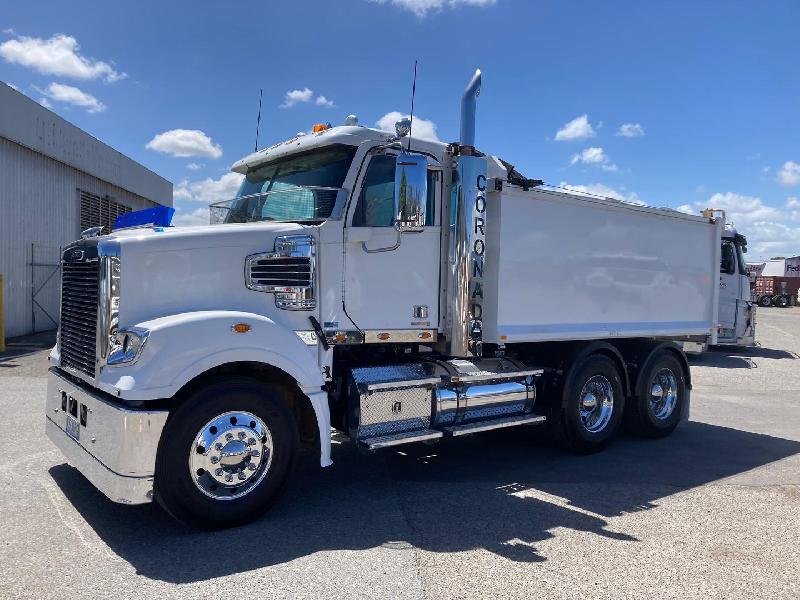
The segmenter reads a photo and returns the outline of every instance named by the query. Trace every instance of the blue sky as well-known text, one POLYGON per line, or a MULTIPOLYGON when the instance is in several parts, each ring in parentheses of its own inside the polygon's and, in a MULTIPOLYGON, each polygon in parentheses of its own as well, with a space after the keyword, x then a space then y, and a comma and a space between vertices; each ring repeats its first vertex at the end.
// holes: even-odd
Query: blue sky
POLYGON ((290 2, 11 2, 3 0, 0 15, 0 78, 114 147, 174 182, 180 223, 205 221, 205 203, 231 195, 237 178, 226 174, 231 163, 253 149, 259 87, 264 89, 261 145, 287 138, 321 120, 339 124, 348 113, 358 114, 362 124, 373 125, 391 111, 408 112, 413 61, 419 60, 416 113, 442 141, 454 141, 457 137, 460 93, 476 66, 485 73, 478 111, 477 142, 482 150, 502 156, 530 177, 656 205, 695 210, 711 204, 722 207, 751 240, 750 258, 800 252, 800 89, 797 49, 800 3, 794 0, 651 3, 647 2, 543 0, 294 0, 290 2))

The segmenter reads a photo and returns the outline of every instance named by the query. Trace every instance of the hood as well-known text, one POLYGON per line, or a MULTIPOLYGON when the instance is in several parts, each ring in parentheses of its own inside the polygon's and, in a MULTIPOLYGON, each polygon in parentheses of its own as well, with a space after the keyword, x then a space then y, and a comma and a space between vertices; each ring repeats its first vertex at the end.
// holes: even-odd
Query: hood
POLYGON ((158 317, 202 310, 239 310, 266 315, 288 323, 298 317, 307 322, 307 316, 291 316, 291 312, 276 308, 273 294, 250 290, 245 286, 244 271, 245 260, 248 255, 273 251, 275 238, 281 235, 309 235, 317 239, 318 227, 292 223, 262 222, 173 228, 149 228, 125 230, 100 238, 103 242, 118 243, 121 267, 120 324, 128 327, 158 317))

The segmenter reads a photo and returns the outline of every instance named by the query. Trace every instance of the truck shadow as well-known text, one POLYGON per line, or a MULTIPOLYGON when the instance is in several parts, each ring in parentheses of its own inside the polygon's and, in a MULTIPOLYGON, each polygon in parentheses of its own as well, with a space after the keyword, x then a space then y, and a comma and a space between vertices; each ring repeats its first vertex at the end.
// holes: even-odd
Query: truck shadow
POLYGON ((729 369, 734 368, 750 369, 757 368, 757 364, 751 359, 758 358, 781 360, 796 360, 800 357, 793 352, 781 349, 772 349, 759 346, 753 347, 715 347, 704 353, 687 355, 690 365, 729 369))
POLYGON ((72 504, 110 548, 146 577, 176 583, 194 582, 279 564, 329 550, 400 549, 412 546, 435 552, 455 552, 482 548, 517 562, 545 561, 535 545, 567 528, 637 544, 637 538, 614 529, 608 518, 632 512, 655 509, 665 497, 789 457, 800 452, 800 442, 690 421, 665 440, 642 440, 623 436, 604 453, 579 457, 556 450, 537 429, 519 428, 452 440, 433 446, 419 444, 370 456, 361 455, 348 445, 334 447, 335 467, 319 470, 314 455, 303 456, 288 492, 266 517, 246 527, 218 532, 197 532, 180 527, 155 505, 127 507, 108 501, 74 469, 65 464, 50 468, 50 474, 72 504))

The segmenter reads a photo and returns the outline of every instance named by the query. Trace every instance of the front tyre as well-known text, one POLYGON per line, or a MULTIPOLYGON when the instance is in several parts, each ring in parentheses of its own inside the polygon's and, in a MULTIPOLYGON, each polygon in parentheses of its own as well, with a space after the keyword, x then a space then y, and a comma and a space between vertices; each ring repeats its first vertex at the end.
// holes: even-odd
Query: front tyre
POLYGON ((561 446, 573 451, 581 453, 595 452, 604 448, 619 429, 624 409, 624 396, 621 378, 616 364, 607 356, 596 354, 585 359, 582 364, 574 368, 564 385, 561 405, 554 412, 551 424, 557 441, 561 446))
POLYGON ((222 380, 191 393, 170 416, 161 437, 156 461, 155 478, 155 498, 172 516, 189 526, 206 529, 217 529, 239 525, 255 519, 267 510, 283 488, 295 455, 298 436, 294 422, 278 391, 252 379, 237 377, 222 380))
POLYGON ((684 409, 687 393, 686 375, 682 364, 673 352, 660 352, 646 365, 637 382, 636 396, 629 408, 629 416, 631 428, 634 432, 645 437, 663 437, 670 434, 677 427, 684 409))
POLYGON ((759 299, 758 304, 762 307, 767 307, 771 306, 772 302, 772 298, 770 296, 764 295, 759 299))

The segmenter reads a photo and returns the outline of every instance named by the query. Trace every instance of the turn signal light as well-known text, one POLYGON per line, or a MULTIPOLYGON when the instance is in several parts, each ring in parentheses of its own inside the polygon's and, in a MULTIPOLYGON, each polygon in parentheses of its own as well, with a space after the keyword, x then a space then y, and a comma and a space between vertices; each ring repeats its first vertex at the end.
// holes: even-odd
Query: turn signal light
POLYGON ((331 128, 331 124, 329 123, 316 123, 318 124, 314 124, 312 128, 312 132, 315 133, 321 132, 331 128))
POLYGON ((433 336, 432 335, 431 333, 426 331, 427 332, 422 332, 419 334, 418 335, 419 339, 429 339, 433 336))
POLYGON ((251 326, 246 323, 235 323, 231 328, 232 331, 236 333, 246 333, 251 330, 251 326))
POLYGON ((377 338, 380 340, 384 340, 383 341, 390 339, 390 334, 385 332, 377 334, 377 338))

